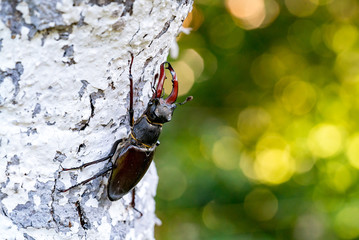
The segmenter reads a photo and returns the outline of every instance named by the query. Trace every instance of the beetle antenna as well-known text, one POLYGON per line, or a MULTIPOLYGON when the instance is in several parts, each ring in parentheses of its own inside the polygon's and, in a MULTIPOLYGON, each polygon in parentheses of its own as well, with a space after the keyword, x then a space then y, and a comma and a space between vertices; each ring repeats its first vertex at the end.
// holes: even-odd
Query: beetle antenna
POLYGON ((176 105, 182 105, 188 102, 193 100, 193 96, 188 96, 185 101, 184 101, 180 103, 176 103, 176 105))

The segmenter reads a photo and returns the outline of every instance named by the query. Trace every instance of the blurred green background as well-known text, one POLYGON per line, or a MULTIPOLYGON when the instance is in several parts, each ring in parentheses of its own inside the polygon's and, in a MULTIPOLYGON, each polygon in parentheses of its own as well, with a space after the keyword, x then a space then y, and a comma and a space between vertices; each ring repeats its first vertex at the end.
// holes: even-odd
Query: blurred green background
POLYGON ((182 34, 179 38, 180 52, 178 58, 170 60, 179 76, 181 100, 188 95, 194 95, 194 101, 178 108, 171 123, 165 126, 155 159, 160 178, 157 198, 157 214, 163 225, 155 228, 157 240, 226 239, 359 239, 359 233, 359 112, 359 0, 198 0, 183 26, 193 28, 189 35, 182 34))

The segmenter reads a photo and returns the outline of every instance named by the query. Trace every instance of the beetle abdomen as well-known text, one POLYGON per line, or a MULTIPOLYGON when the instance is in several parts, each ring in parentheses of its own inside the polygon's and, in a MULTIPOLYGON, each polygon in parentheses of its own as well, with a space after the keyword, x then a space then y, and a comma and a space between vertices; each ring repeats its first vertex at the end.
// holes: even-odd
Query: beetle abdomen
POLYGON ((124 148, 121 153, 117 158, 115 162, 115 167, 112 172, 109 180, 108 187, 108 196, 111 201, 115 201, 121 198, 136 186, 136 185, 142 178, 146 172, 150 165, 152 161, 154 153, 154 149, 149 150, 145 148, 138 147, 133 145, 129 145, 124 148))

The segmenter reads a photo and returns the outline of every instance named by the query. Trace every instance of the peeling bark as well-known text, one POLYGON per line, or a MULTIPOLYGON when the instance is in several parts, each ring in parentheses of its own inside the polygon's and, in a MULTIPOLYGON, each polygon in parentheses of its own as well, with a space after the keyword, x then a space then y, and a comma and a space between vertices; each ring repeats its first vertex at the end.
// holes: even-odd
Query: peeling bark
POLYGON ((105 0, 88 1, 80 0, 49 1, 45 0, 1 0, 0 7, 0 170, 0 222, 0 236, 5 236, 9 239, 154 239, 154 224, 158 221, 154 213, 155 205, 154 199, 157 183, 156 169, 153 163, 144 178, 137 186, 136 197, 136 206, 143 214, 142 218, 130 207, 131 193, 114 203, 108 200, 106 191, 107 177, 102 177, 62 194, 57 190, 73 185, 93 175, 105 167, 106 163, 101 163, 79 171, 61 172, 62 167, 73 167, 106 156, 115 140, 127 137, 129 132, 127 108, 129 88, 128 69, 129 51, 135 54, 133 69, 135 89, 135 119, 142 113, 151 95, 151 86, 154 74, 158 72, 159 64, 165 60, 175 37, 179 33, 182 22, 191 9, 192 1, 160 0, 113 1, 105 0))

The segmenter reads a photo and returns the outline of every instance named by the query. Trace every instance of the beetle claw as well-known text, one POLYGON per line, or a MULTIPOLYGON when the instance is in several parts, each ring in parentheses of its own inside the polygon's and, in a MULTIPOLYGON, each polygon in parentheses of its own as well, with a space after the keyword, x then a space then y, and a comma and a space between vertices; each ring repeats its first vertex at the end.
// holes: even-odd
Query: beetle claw
POLYGON ((161 64, 160 68, 160 72, 159 79, 157 85, 157 87, 153 94, 152 99, 157 98, 162 98, 164 94, 164 90, 163 88, 164 82, 166 78, 165 69, 168 69, 170 72, 172 76, 172 82, 173 88, 170 94, 166 99, 165 101, 170 104, 172 104, 176 101, 178 94, 178 82, 176 74, 173 68, 169 62, 165 62, 161 64), (165 66, 167 63, 167 67, 165 66))
POLYGON ((164 82, 166 78, 165 70, 165 66, 166 62, 165 62, 160 65, 160 72, 159 79, 158 81, 156 90, 153 95, 152 99, 156 98, 160 98, 162 93, 163 89, 164 82))
POLYGON ((170 63, 168 63, 168 67, 167 68, 170 72, 172 76, 172 84, 173 88, 170 94, 166 99, 165 101, 169 104, 173 104, 176 100, 178 95, 178 82, 176 74, 170 63))

